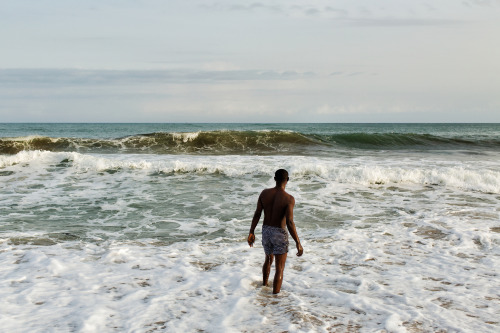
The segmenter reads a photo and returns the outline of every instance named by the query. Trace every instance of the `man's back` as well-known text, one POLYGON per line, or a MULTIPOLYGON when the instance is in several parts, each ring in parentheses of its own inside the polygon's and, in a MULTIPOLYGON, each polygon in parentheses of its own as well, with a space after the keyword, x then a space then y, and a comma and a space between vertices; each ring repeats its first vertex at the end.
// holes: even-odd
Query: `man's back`
POLYGON ((287 219, 287 211, 293 210, 294 198, 289 194, 282 189, 278 188, 271 188, 263 191, 262 192, 259 199, 263 207, 264 213, 264 219, 263 224, 268 226, 279 227, 285 230, 287 219))

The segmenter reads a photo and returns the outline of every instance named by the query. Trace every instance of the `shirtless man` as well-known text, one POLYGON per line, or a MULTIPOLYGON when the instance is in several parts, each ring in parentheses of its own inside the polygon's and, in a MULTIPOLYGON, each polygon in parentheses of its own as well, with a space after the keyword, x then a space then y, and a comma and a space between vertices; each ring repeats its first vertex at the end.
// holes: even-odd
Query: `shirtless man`
POLYGON ((264 264, 262 269, 263 275, 263 285, 267 286, 270 270, 275 255, 276 257, 276 271, 273 284, 273 294, 279 293, 282 283, 284 270, 288 249, 288 234, 285 228, 285 225, 290 233, 296 244, 297 251, 297 256, 301 256, 303 252, 293 219, 293 210, 295 203, 294 197, 286 192, 285 188, 289 179, 287 170, 279 169, 275 173, 276 186, 262 191, 259 197, 256 210, 253 218, 248 238, 248 244, 252 247, 255 240, 254 231, 258 223, 261 216, 262 210, 264 210, 264 220, 262 230, 262 244, 266 255, 264 264))

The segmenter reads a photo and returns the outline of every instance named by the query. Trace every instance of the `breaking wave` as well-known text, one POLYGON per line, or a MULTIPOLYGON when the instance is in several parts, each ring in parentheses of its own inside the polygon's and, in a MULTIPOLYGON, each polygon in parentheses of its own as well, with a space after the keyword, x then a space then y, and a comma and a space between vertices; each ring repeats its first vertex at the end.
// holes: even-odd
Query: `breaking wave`
POLYGON ((142 153, 165 154, 212 154, 216 155, 229 154, 291 154, 306 155, 320 151, 330 151, 338 149, 396 150, 401 149, 433 150, 450 149, 487 149, 500 150, 500 139, 489 137, 443 137, 427 134, 395 133, 348 133, 328 135, 320 134, 306 134, 290 131, 210 131, 171 133, 160 132, 136 135, 113 139, 77 138, 56 138, 41 136, 35 136, 0 139, 0 154, 15 154, 21 151, 30 150, 43 150, 55 152, 108 153, 142 153))
POLYGON ((39 171, 44 169, 53 172, 61 172, 80 175, 87 174, 91 177, 96 174, 119 174, 123 172, 140 173, 144 172, 149 175, 173 175, 186 174, 209 175, 221 175, 229 177, 267 177, 271 174, 276 164, 286 163, 291 176, 294 180, 309 182, 310 178, 332 181, 336 183, 370 185, 383 185, 400 184, 430 186, 446 186, 487 193, 500 193, 500 172, 492 169, 474 170, 457 164, 427 167, 423 165, 408 164, 397 167, 389 166, 371 161, 363 165, 350 165, 343 163, 336 163, 329 159, 302 157, 296 157, 292 160, 285 158, 240 156, 236 157, 227 156, 207 157, 198 156, 143 159, 135 155, 123 155, 119 158, 105 155, 97 156, 72 152, 23 151, 15 155, 7 156, 0 156, 0 169, 9 168, 5 171, 0 172, 0 176, 9 176, 18 172, 29 170, 30 166, 39 171), (17 165, 23 166, 15 169, 10 168, 17 165))

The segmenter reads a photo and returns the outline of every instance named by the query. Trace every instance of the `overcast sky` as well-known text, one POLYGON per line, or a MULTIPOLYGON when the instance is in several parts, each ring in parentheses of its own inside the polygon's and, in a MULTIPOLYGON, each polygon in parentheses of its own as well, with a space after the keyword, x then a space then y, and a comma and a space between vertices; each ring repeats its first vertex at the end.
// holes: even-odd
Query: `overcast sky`
POLYGON ((8 1, 0 0, 0 122, 500 122, 500 0, 376 0, 241 1, 231 0, 198 1, 192 0, 22 0, 8 1))

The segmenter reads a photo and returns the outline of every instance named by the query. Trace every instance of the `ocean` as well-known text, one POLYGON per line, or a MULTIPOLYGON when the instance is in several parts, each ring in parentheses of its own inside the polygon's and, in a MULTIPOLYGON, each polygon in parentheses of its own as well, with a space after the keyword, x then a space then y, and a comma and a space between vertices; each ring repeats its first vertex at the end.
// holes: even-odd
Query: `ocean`
POLYGON ((0 124, 0 332, 497 332, 500 328, 500 124, 29 124, 0 124), (272 295, 272 287, 261 287, 263 256, 260 234, 262 219, 256 230, 256 245, 252 248, 245 242, 260 191, 273 185, 274 170, 285 167, 291 176, 286 190, 296 198, 294 218, 305 254, 298 258, 292 238, 280 295, 272 295))

